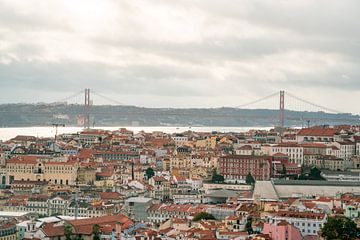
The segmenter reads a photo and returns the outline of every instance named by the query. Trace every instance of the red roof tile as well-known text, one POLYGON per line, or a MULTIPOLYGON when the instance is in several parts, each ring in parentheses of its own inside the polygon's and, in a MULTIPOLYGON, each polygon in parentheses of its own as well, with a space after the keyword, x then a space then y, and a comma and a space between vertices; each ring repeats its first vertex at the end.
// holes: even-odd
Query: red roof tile
POLYGON ((332 128, 325 128, 315 127, 313 128, 305 128, 300 130, 297 134, 299 136, 325 136, 330 137, 334 136, 337 132, 338 131, 332 128))

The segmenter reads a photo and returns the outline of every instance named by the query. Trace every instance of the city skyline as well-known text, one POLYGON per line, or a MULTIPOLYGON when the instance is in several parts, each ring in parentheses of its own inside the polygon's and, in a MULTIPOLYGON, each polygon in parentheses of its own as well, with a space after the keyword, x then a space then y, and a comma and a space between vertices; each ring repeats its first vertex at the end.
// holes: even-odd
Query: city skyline
POLYGON ((39 1, 0 1, 0 45, 1 103, 28 102, 52 102, 87 87, 127 105, 150 107, 233 107, 283 89, 318 104, 345 112, 359 113, 357 107, 350 103, 360 96, 359 65, 359 23, 357 13, 360 4, 356 1, 293 1, 289 2, 259 1, 244 1, 224 4, 219 1, 179 1, 175 3, 164 1, 80 1, 73 2, 59 1, 46 2, 39 1))

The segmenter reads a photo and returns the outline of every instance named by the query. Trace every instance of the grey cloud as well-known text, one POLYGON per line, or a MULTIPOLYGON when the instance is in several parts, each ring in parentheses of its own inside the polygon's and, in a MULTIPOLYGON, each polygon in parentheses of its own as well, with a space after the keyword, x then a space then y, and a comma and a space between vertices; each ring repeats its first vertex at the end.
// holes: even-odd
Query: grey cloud
MULTIPOLYGON (((89 87, 103 93, 138 96, 150 95, 166 99, 170 105, 173 97, 194 98, 198 97, 200 102, 205 102, 211 97, 223 97, 223 105, 233 105, 234 96, 248 96, 248 92, 260 97, 281 89, 299 89, 309 95, 314 94, 313 87, 326 89, 325 97, 329 96, 328 92, 342 91, 344 95, 348 92, 356 95, 360 90, 360 40, 358 12, 360 8, 360 2, 356 0, 334 1, 255 1, 251 0, 243 1, 196 0, 174 1, 161 0, 152 2, 152 7, 167 5, 172 9, 195 10, 203 14, 205 21, 200 32, 204 32, 197 41, 183 41, 151 40, 143 35, 144 27, 141 23, 152 19, 142 19, 141 11, 129 1, 114 1, 118 6, 117 22, 110 33, 88 37, 76 32, 69 22, 60 22, 61 16, 45 20, 41 14, 25 14, 12 7, 0 3, 0 33, 5 32, 0 38, 0 43, 10 43, 10 48, 0 48, 0 78, 1 88, 0 93, 23 88, 40 93, 44 90, 50 92, 59 93, 59 98, 67 93, 89 87), (61 33, 84 40, 84 44, 90 46, 85 51, 100 49, 97 54, 103 60, 109 54, 119 51, 130 51, 126 56, 132 60, 122 59, 127 64, 107 61, 72 58, 71 51, 58 59, 50 60, 43 56, 48 53, 35 36, 40 31, 46 38, 46 33, 57 32, 61 43, 61 33), (298 62, 291 58, 286 58, 287 54, 296 51, 314 54, 314 60, 310 56, 304 72, 283 68, 282 64, 293 64, 295 69, 298 62), (243 22, 266 33, 244 37, 238 32, 243 22), (220 31, 225 26, 231 30, 225 34, 206 34, 207 28, 216 26, 220 31), (158 59, 151 62, 144 62, 140 57, 146 54, 154 56, 158 59), (1 62, 2 58, 11 58, 11 62, 6 64, 1 62), (33 39, 27 39, 27 33, 33 33, 33 39), (327 60, 336 62, 328 64, 327 60)), ((152 33, 156 34, 157 26, 151 26, 152 33)))
POLYGON ((154 94, 162 96, 181 95, 179 96, 202 95, 206 93, 202 90, 207 86, 193 88, 193 81, 200 79, 205 79, 208 77, 206 73, 192 72, 186 69, 163 65, 156 66, 136 65, 125 67, 110 66, 95 62, 78 62, 56 63, 30 62, 21 63, 15 62, 7 65, 0 65, 0 74, 2 89, 19 88, 24 88, 36 90, 55 90, 61 92, 77 91, 86 87, 90 87, 105 92, 110 92, 132 94, 138 95, 143 94, 154 94))

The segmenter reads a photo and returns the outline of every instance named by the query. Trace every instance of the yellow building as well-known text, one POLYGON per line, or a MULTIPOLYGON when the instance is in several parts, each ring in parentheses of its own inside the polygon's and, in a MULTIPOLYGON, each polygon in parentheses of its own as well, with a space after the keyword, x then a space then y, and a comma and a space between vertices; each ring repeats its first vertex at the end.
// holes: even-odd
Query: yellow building
POLYGON ((164 171, 170 171, 171 167, 171 163, 170 159, 166 158, 168 159, 164 159, 162 163, 163 163, 162 166, 164 171))
POLYGON ((198 148, 215 149, 216 148, 217 138, 218 137, 212 136, 211 138, 201 139, 196 141, 195 146, 198 148))
POLYGON ((68 185, 74 185, 76 181, 78 164, 75 162, 53 162, 46 159, 40 158, 36 156, 22 156, 18 157, 15 157, 7 161, 6 169, 7 171, 7 184, 11 183, 15 180, 30 181, 46 181, 51 184, 68 185))
POLYGON ((78 178, 79 184, 93 184, 95 182, 96 178, 96 168, 85 166, 87 167, 80 167, 78 170, 78 178))
POLYGON ((187 169, 191 168, 191 157, 188 155, 184 155, 186 156, 180 156, 172 157, 170 160, 170 169, 182 169, 186 168, 187 169))

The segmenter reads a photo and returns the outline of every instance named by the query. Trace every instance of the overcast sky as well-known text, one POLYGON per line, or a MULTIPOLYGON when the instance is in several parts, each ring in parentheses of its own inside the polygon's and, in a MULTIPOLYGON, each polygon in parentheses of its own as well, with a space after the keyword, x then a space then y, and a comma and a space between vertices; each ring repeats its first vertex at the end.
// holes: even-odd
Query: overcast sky
MULTIPOLYGON (((13 102, 50 102, 64 98, 86 87, 125 104, 152 107, 205 107, 236 106, 276 92, 282 89, 310 101, 346 112, 359 113, 360 87, 360 0, 318 0, 314 1, 298 0, 285 1, 277 0, 227 0, 187 0, 116 0, 112 1, 48 0, 0 0, 0 103, 13 102)), ((94 104, 111 103, 94 95, 94 104)), ((267 107, 279 105, 275 100, 262 106, 267 107)))

